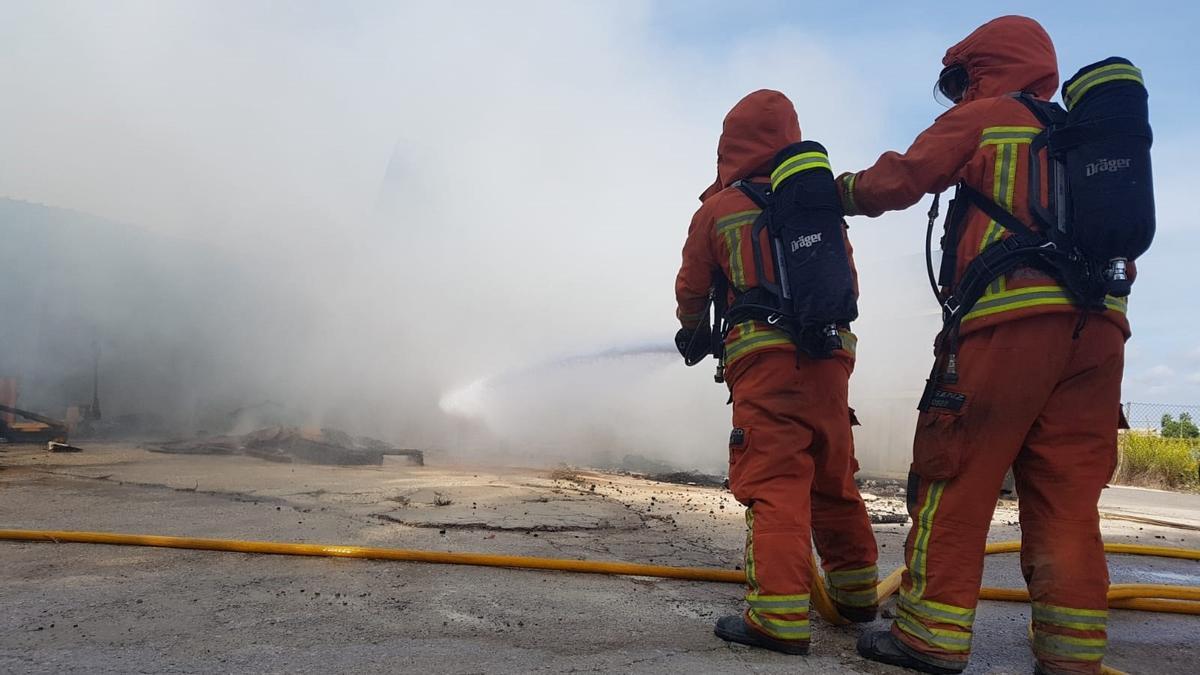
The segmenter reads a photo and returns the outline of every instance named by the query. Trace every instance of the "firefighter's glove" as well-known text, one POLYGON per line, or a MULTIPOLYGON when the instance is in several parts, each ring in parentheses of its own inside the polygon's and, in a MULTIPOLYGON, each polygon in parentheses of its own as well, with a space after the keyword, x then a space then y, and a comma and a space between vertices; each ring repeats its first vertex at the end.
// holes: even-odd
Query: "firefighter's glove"
POLYGON ((846 217, 853 216, 862 215, 854 199, 854 184, 858 174, 851 172, 845 172, 837 177, 836 182, 844 213, 846 217))
POLYGON ((682 356, 687 366, 694 366, 704 359, 710 348, 711 329, 707 324, 703 324, 697 329, 682 328, 675 334, 675 345, 682 356))

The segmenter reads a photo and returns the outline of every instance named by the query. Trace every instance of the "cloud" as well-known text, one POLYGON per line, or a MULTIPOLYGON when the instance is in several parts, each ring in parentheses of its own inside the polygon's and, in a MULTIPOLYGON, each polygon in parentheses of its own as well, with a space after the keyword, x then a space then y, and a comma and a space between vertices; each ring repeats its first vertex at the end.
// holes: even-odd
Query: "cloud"
POLYGON ((1166 379, 1175 377, 1176 371, 1172 368, 1168 366, 1160 364, 1149 369, 1144 375, 1145 378, 1150 379, 1166 379))

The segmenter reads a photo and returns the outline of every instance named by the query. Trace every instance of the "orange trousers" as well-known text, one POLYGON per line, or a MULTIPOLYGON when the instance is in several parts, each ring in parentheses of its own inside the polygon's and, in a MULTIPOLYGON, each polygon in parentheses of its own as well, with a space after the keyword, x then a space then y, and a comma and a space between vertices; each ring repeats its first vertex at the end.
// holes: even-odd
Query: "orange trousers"
POLYGON ((877 580, 876 546, 864 504, 853 478, 858 467, 854 457, 847 392, 853 358, 843 353, 826 360, 797 359, 795 352, 775 350, 756 353, 740 359, 728 373, 733 402, 733 430, 730 443, 730 487, 737 500, 745 505, 748 528, 745 561, 748 584, 746 619, 750 626, 775 639, 807 644, 811 636, 808 616, 812 546, 815 541, 834 601, 844 607, 874 611, 877 580))
POLYGON ((1099 525, 1098 499, 1115 466, 1125 336, 1116 325, 1095 315, 1081 326, 1079 314, 1050 314, 1007 322, 964 337, 958 355, 959 382, 938 385, 929 410, 919 415, 908 498, 913 524, 906 543, 906 565, 892 633, 925 660, 951 667, 962 667, 968 658, 988 530, 1005 473, 1013 467, 1018 495, 1022 536, 1021 567, 1032 599, 1033 649, 1042 670, 1048 673, 1099 673, 1106 642, 1108 574, 1099 525))

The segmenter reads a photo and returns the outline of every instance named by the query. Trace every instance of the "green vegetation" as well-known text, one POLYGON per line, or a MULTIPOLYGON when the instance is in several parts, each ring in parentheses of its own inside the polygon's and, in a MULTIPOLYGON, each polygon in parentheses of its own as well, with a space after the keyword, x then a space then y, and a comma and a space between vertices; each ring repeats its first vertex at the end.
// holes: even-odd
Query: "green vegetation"
POLYGON ((1200 489, 1200 443, 1193 437, 1169 437, 1137 432, 1123 432, 1119 440, 1120 462, 1113 482, 1173 489, 1200 489))
POLYGON ((1200 429, 1193 420, 1189 412, 1182 412, 1177 421, 1169 414, 1163 414, 1161 421, 1161 432, 1163 437, 1168 438, 1176 438, 1193 439, 1200 438, 1200 429))

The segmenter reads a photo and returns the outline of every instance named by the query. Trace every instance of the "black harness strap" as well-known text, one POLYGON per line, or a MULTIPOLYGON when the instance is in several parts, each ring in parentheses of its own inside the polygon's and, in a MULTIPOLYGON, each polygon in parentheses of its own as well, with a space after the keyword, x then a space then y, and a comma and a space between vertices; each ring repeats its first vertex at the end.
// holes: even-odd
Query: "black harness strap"
POLYGON ((762 250, 759 245, 762 231, 768 228, 768 217, 769 191, 765 187, 745 181, 738 181, 733 184, 762 210, 751 228, 751 237, 750 246, 752 251, 758 285, 767 289, 779 297, 783 295, 781 285, 769 283, 766 276, 762 250))
MULTIPOLYGON (((955 194, 948 206, 943 235, 939 243, 943 254, 937 277, 937 284, 946 291, 937 293, 939 302, 945 299, 945 295, 952 291, 957 271, 958 251, 963 226, 965 222, 969 204, 965 198, 960 198, 959 192, 964 184, 960 181, 956 186, 955 194)), ((926 236, 931 238, 931 229, 926 236)))
POLYGON ((711 291, 713 308, 712 323, 710 334, 710 350, 712 355, 717 362, 714 379, 718 383, 724 383, 725 355, 725 343, 726 331, 724 325, 724 320, 727 310, 727 298, 730 286, 724 274, 719 269, 714 272, 713 285, 711 291))
POLYGON ((954 268, 947 269, 946 255, 951 255, 950 264, 955 266, 958 245, 968 205, 974 206, 1013 234, 991 244, 970 261, 961 279, 954 283, 949 294, 942 303, 943 327, 937 342, 938 355, 919 405, 921 411, 928 411, 938 383, 951 384, 957 382, 958 331, 964 317, 971 312, 993 280, 1024 264, 1036 264, 1059 253, 1054 243, 1022 222, 1001 206, 965 182, 960 182, 948 218, 943 244, 942 281, 953 282, 954 268))
POLYGON ((766 188, 744 180, 738 180, 733 185, 737 188, 757 205, 761 209, 766 209, 768 204, 767 192, 766 188))
POLYGON ((1031 93, 1023 92, 1014 97, 1035 116, 1044 129, 1031 140, 1028 150, 1029 161, 1028 184, 1029 209, 1036 223, 1043 228, 1043 232, 1049 233, 1058 228, 1060 219, 1059 206, 1065 199, 1065 194, 1060 194, 1062 176, 1060 162, 1048 154, 1046 158, 1046 182, 1049 187, 1049 193, 1046 200, 1048 206, 1042 206, 1042 163, 1040 159, 1041 153, 1049 151, 1051 135, 1057 132, 1065 120, 1065 111, 1057 104, 1036 99, 1031 93))
POLYGON ((1034 233, 1032 229, 1022 222, 1011 213, 970 185, 962 183, 959 188, 959 194, 963 195, 968 201, 986 214, 994 221, 1015 234, 1022 234, 1032 236, 1041 236, 1034 233))
POLYGON ((1056 246, 1046 238, 1033 232, 1026 234, 1017 234, 999 241, 985 248, 968 266, 954 293, 943 303, 943 315, 948 327, 955 325, 969 312, 983 295, 988 285, 995 279, 1032 260, 1036 257, 1053 255, 1058 252, 1056 246))

